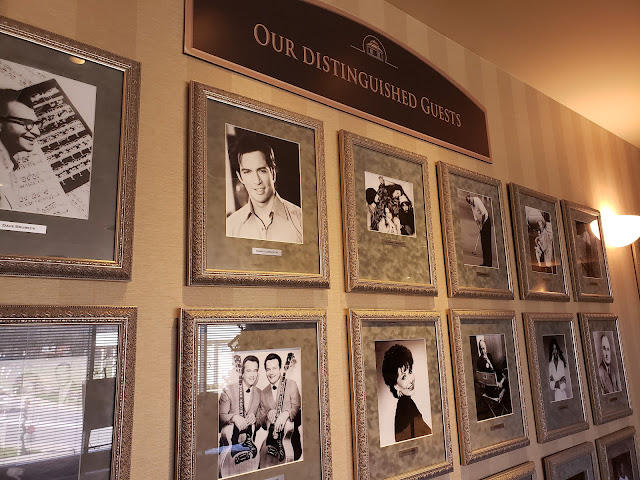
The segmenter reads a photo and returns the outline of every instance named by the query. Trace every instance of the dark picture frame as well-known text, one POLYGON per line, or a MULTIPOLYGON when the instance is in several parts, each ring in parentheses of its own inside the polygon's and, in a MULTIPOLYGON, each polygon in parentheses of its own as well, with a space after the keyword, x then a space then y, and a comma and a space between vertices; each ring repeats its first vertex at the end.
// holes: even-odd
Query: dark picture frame
POLYGON ((353 441, 355 454, 354 473, 357 479, 377 479, 394 478, 401 479, 430 478, 453 471, 452 450, 448 408, 443 343, 439 313, 420 311, 360 310, 349 310, 349 323, 351 374, 353 412, 352 417, 354 436, 353 441), (402 377, 397 373, 396 364, 404 364, 402 377))
POLYGON ((529 372, 532 390, 538 442, 544 443, 588 429, 589 425, 585 408, 578 353, 579 349, 578 339, 579 335, 578 323, 573 314, 553 313, 523 313, 526 336, 529 372))
POLYGON ((565 257, 560 238, 561 234, 560 220, 561 216, 560 201, 556 198, 513 183, 509 183, 509 187, 514 239, 516 250, 517 267, 521 298, 527 300, 570 301, 565 257))
POLYGON ((0 16, 0 45, 3 53, 0 59, 0 76, 10 88, 2 93, 10 102, 16 97, 23 114, 37 119, 38 130, 32 127, 28 134, 35 148, 13 154, 2 147, 6 166, 14 161, 14 170, 6 174, 7 201, 0 200, 0 245, 0 274, 20 276, 38 276, 116 280, 131 280, 134 206, 140 87, 140 63, 71 39, 0 16), (32 171, 38 180, 34 187, 30 182, 32 171), (84 94, 74 96, 80 89, 84 94))
POLYGON ((527 416, 521 372, 515 312, 495 310, 450 310, 449 318, 451 346, 454 370, 454 380, 461 461, 463 466, 530 445, 527 416), (478 410, 493 412, 479 420, 478 410), (486 410, 478 407, 486 404, 486 410))
POLYGON ((440 197, 441 219, 443 228, 448 289, 449 296, 500 299, 514 299, 510 260, 507 243, 506 218, 501 181, 481 174, 439 161, 437 168, 440 197))
POLYGON ((601 477, 604 480, 617 480, 624 477, 628 480, 637 480, 640 476, 640 470, 638 462, 635 426, 629 426, 622 429, 596 439, 596 448, 599 461, 601 477))
POLYGON ((600 480, 596 457, 596 451, 592 442, 584 442, 584 443, 543 458, 543 463, 546 480, 600 480))
POLYGON ((437 295, 436 274, 427 161, 425 157, 344 130, 340 132, 344 223, 346 291, 362 291, 437 295), (387 221, 387 212, 392 219, 387 221), (375 181, 367 183, 369 177, 375 181), (390 228, 382 228, 388 224, 390 228))
POLYGON ((329 287, 328 231, 327 226, 323 125, 321 121, 192 81, 190 85, 190 199, 188 283, 192 285, 271 285, 313 287, 329 287), (273 202, 269 224, 265 225, 252 206, 273 202), (247 155, 257 155, 256 168, 241 166, 240 159, 247 159, 247 155), (251 188, 247 188, 258 168, 265 174, 251 188))
MULTIPOLYGON (((19 451, 23 452, 15 466, 17 474, 37 478, 83 475, 95 472, 102 477, 108 469, 108 478, 130 479, 135 374, 137 309, 132 307, 92 306, 42 306, 0 305, 0 336, 6 340, 1 347, 2 361, 11 364, 17 359, 22 366, 10 368, 14 373, 22 371, 16 381, 17 388, 12 393, 22 400, 15 414, 22 420, 19 451), (44 458, 36 453, 35 458, 29 458, 29 438, 32 434, 40 444, 31 443, 37 452, 46 447, 50 456, 44 458), (48 419, 42 422, 43 415, 48 419)), ((3 382, 9 379, 9 375, 3 377, 3 382)), ((13 466, 5 463, 3 468, 13 466)), ((11 393, 6 400, 11 402, 11 393)))
POLYGON ((288 309, 266 310, 182 309, 180 321, 176 477, 181 480, 205 478, 254 478, 259 475, 277 478, 281 475, 321 480, 332 480, 328 381, 326 315, 324 311, 312 309, 288 309), (249 384, 251 398, 247 404, 240 403, 249 374, 245 369, 250 367, 252 359, 254 367, 253 384, 249 384), (233 423, 241 405, 245 405, 245 420, 255 429, 250 433, 233 423), (280 419, 283 426, 278 441, 283 447, 271 447, 269 433, 277 430, 280 419), (270 418, 270 407, 275 413, 276 422, 270 418), (223 431, 231 428, 228 436, 223 431), (238 364, 233 362, 238 354, 238 364), (281 397, 282 410, 278 406, 281 397))
POLYGON ((613 298, 610 281, 609 270, 602 226, 601 214, 598 210, 565 200, 561 200, 565 234, 570 260, 574 298, 575 301, 607 302, 613 302, 613 298), (592 231, 590 225, 593 220, 597 220, 600 239, 592 231))
POLYGON ((627 377, 622 345, 617 316, 613 314, 583 313, 578 313, 582 336, 582 340, 589 384, 591 402, 594 424, 598 425, 612 421, 632 414, 631 400, 628 388, 627 377))

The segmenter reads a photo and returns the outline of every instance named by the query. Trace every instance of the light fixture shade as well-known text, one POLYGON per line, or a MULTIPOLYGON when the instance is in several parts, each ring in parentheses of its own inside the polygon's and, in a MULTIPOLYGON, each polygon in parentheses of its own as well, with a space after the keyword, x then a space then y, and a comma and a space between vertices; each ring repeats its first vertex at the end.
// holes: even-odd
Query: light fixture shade
MULTIPOLYGON (((602 226, 605 238, 606 247, 623 247, 631 244, 640 237, 640 216, 632 215, 615 215, 602 218, 602 226)), ((594 220, 590 225, 591 229, 596 237, 600 240, 600 235, 597 220, 594 220)))

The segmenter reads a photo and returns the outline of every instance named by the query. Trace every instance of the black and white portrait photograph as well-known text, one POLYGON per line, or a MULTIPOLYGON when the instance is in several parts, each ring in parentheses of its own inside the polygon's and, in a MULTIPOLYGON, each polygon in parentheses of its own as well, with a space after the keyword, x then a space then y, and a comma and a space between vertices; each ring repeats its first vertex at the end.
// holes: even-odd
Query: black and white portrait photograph
POLYGON ((219 415, 219 448, 204 454, 219 453, 218 459, 219 479, 302 460, 303 445, 301 403, 302 386, 301 379, 300 348, 261 351, 231 352, 219 361, 228 360, 229 369, 228 376, 214 368, 207 369, 214 374, 224 375, 221 382, 223 386, 218 397, 219 415))
POLYGON ((303 226, 300 166, 300 148, 297 143, 242 128, 229 124, 225 124, 226 134, 226 236, 233 237, 303 244, 303 226))
POLYGON ((473 367, 476 413, 478 422, 510 414, 512 410, 505 340, 504 334, 470 335, 470 348, 473 367))
POLYGON ((541 375, 545 374, 543 366, 548 363, 548 380, 551 391, 551 395, 550 402, 556 402, 573 398, 573 391, 571 381, 570 366, 567 359, 567 350, 565 336, 564 334, 557 334, 553 335, 543 335, 542 339, 544 348, 545 356, 544 361, 540 360, 541 375))
POLYGON ((610 394, 620 392, 622 389, 620 374, 615 347, 614 336, 613 331, 592 331, 594 346, 594 350, 597 367, 598 381, 602 395, 610 394))
POLYGON ((583 471, 580 472, 566 479, 569 480, 588 480, 587 472, 583 471))
POLYGON ((395 340, 375 341, 379 427, 380 431, 380 446, 383 447, 404 441, 432 434, 432 423, 427 362, 426 345, 425 339, 412 339, 410 340, 395 340))
POLYGON ((586 277, 593 278, 602 278, 602 274, 600 264, 598 252, 601 248, 600 240, 595 236, 588 223, 575 220, 576 234, 575 240, 577 260, 580 274, 586 277))
POLYGON ((528 245, 530 254, 532 270, 536 272, 553 274, 557 274, 557 261, 554 249, 554 236, 550 213, 536 208, 525 206, 525 211, 528 235, 528 245))
POLYGON ((365 171, 365 193, 367 205, 367 230, 383 233, 415 237, 414 195, 412 183, 365 171))
POLYGON ((499 268, 498 261, 497 244, 494 220, 493 203, 491 197, 457 188, 457 197, 463 259, 465 265, 499 268))
POLYGON ((0 58, 0 209, 70 218, 88 219, 93 151, 96 98, 97 88, 92 85, 6 60, 0 58))
POLYGON ((633 473, 632 460, 630 451, 625 451, 611 459, 611 480, 635 480, 633 473))

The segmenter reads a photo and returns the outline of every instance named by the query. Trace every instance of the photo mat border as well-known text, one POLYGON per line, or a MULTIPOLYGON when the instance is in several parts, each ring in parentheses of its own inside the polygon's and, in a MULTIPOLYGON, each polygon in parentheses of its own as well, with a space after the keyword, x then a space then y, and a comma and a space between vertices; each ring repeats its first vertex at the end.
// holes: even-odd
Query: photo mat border
POLYGON ((435 261, 435 255, 431 217, 431 206, 427 158, 423 156, 344 130, 339 131, 343 210, 343 227, 345 262, 346 292, 363 291, 393 293, 416 294, 434 296, 438 295, 435 261), (425 212, 425 219, 428 249, 429 275, 430 281, 424 284, 397 282, 361 278, 360 273, 358 253, 358 233, 356 213, 357 212, 355 172, 355 159, 354 146, 359 146, 386 155, 395 157, 400 160, 410 162, 422 166, 422 184, 425 212))
POLYGON ((426 466, 420 470, 404 473, 392 478, 399 480, 415 480, 436 477, 453 471, 453 459, 450 426, 450 420, 447 396, 446 375, 440 313, 432 311, 398 310, 377 310, 349 309, 349 351, 352 407, 353 449, 356 457, 354 461, 354 475, 357 480, 368 480, 371 475, 369 461, 369 442, 367 416, 366 388, 364 374, 364 360, 362 338, 362 330, 364 322, 379 323, 395 322, 410 323, 418 325, 431 324, 435 327, 437 343, 437 358, 442 406, 442 415, 445 458, 442 462, 426 466))
POLYGON ((0 16, 0 33, 11 36, 83 59, 123 72, 123 82, 122 86, 123 98, 120 132, 120 150, 118 172, 116 216, 116 226, 114 236, 114 261, 29 255, 0 255, 0 274, 16 276, 39 276, 63 278, 81 278, 131 281, 136 178, 139 122, 141 67, 140 63, 75 40, 38 28, 0 16))
POLYGON ((329 410, 329 395, 326 311, 317 309, 182 309, 180 316, 178 348, 177 408, 176 421, 176 448, 175 477, 179 480, 191 480, 195 478, 196 439, 196 395, 197 383, 194 378, 197 367, 196 360, 198 348, 197 326, 210 324, 229 325, 241 323, 268 324, 274 325, 280 322, 295 323, 315 323, 318 353, 318 398, 320 407, 319 418, 319 440, 322 475, 320 480, 333 480, 329 410))
POLYGON ((118 356, 116 390, 114 401, 112 453, 111 458, 110 478, 129 480, 130 476, 135 385, 136 338, 137 320, 137 307, 96 306, 0 305, 0 328, 4 325, 69 325, 118 324, 118 356))
POLYGON ((233 285, 256 286, 260 285, 329 288, 329 258, 324 153, 324 135, 323 122, 306 116, 210 86, 192 80, 189 89, 189 169, 188 272, 187 279, 188 285, 233 285), (313 130, 315 143, 316 194, 318 206, 318 235, 319 273, 253 271, 207 268, 206 262, 207 236, 206 227, 207 205, 207 100, 219 102, 259 115, 263 115, 295 125, 313 130))
POLYGON ((578 339, 578 322, 572 313, 526 313, 522 313, 525 329, 525 336, 528 360, 529 373, 532 391, 537 438, 539 443, 545 443, 585 430, 589 428, 584 398, 580 363, 578 357, 579 347, 577 343, 578 339), (536 336, 535 326, 536 322, 569 322, 571 326, 572 343, 575 355, 574 359, 582 412, 583 421, 555 429, 550 429, 547 424, 547 420, 542 383, 542 371, 537 357, 538 349, 538 340, 536 336))

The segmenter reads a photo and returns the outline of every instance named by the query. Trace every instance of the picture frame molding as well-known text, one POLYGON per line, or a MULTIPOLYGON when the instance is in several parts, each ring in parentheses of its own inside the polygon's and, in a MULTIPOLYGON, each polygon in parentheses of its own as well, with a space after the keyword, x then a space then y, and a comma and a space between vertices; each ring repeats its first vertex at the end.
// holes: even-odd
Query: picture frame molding
POLYGON ((498 473, 485 478, 482 480, 527 480, 530 476, 531 480, 536 480, 537 476, 534 462, 529 461, 498 473))
POLYGON ((569 302, 570 300, 568 281, 568 272, 566 266, 566 258, 563 248, 561 220, 562 216, 559 200, 554 197, 522 186, 514 183, 508 183, 511 207, 511 215, 516 255, 517 270, 521 296, 522 300, 539 300, 569 302), (560 267, 563 278, 563 286, 564 292, 551 292, 535 291, 531 289, 528 265, 526 261, 526 237, 527 233, 523 226, 524 220, 521 215, 522 195, 534 197, 554 204, 557 223, 557 227, 560 267))
POLYGON ((9 255, 0 253, 0 274, 15 276, 33 276, 130 281, 132 273, 133 243, 139 121, 141 78, 141 63, 70 38, 16 21, 0 15, 0 34, 6 34, 48 48, 60 51, 81 59, 85 59, 122 72, 123 76, 122 92, 123 96, 120 131, 120 137, 116 211, 114 241, 114 261, 80 258, 72 258, 32 255, 9 255))
POLYGON ((196 354, 198 345, 197 326, 214 324, 229 325, 241 323, 269 324, 273 325, 280 322, 295 323, 315 323, 317 328, 318 370, 318 397, 320 409, 319 416, 319 438, 322 480, 331 480, 333 476, 332 468, 331 439, 329 411, 329 380, 327 346, 327 334, 326 311, 318 309, 240 309, 182 308, 179 329, 176 429, 177 427, 176 444, 175 478, 179 480, 191 480, 195 478, 196 399, 196 384, 193 379, 196 368, 196 354))
POLYGON ((344 130, 339 131, 342 190, 346 291, 365 291, 387 293, 417 294, 437 296, 437 276, 435 264, 435 252, 433 244, 433 232, 431 218, 431 208, 427 157, 344 130), (425 214, 425 221, 428 249, 428 258, 430 270, 430 282, 423 284, 370 279, 364 279, 360 277, 358 246, 357 209, 355 171, 355 159, 354 146, 359 146, 383 154, 395 157, 400 160, 413 163, 422 167, 422 179, 425 214))
POLYGON ((516 324, 515 311, 497 310, 463 310, 451 309, 448 316, 449 320, 450 336, 452 355, 454 389, 456 396, 456 408, 458 420, 458 431, 461 461, 462 465, 467 465, 530 445, 526 406, 519 351, 518 333, 516 324), (461 327, 461 322, 463 320, 474 320, 499 319, 510 322, 514 337, 514 342, 517 378, 517 383, 521 405, 523 432, 522 436, 488 446, 473 450, 471 440, 471 432, 469 414, 469 404, 472 399, 468 399, 465 382, 465 371, 461 327))
POLYGON ((607 452, 607 448, 612 445, 628 438, 632 438, 636 456, 638 459, 638 447, 636 441, 636 431, 634 426, 628 426, 619 430, 595 439, 597 453, 599 461, 600 473, 602 479, 614 478, 609 469, 609 460, 607 452))
POLYGON ((437 311, 349 309, 349 333, 352 406, 353 449, 356 454, 354 461, 354 474, 356 479, 367 480, 371 477, 369 462, 369 440, 367 420, 367 408, 362 337, 363 322, 382 323, 387 322, 418 323, 422 322, 433 323, 436 332, 437 346, 437 360, 440 384, 440 392, 442 403, 442 414, 445 461, 392 477, 398 480, 414 480, 431 478, 453 472, 453 461, 450 424, 450 417, 448 405, 443 343, 441 325, 441 315, 437 311))
POLYGON ((188 274, 187 285, 231 285, 256 286, 260 285, 329 288, 329 258, 324 147, 324 129, 322 121, 191 80, 189 91, 189 167, 188 274), (317 197, 319 273, 281 272, 234 270, 207 268, 206 262, 207 240, 206 229, 207 199, 207 105, 208 100, 220 102, 257 114, 262 115, 313 130, 315 142, 316 196, 317 197))
POLYGON ((572 313, 528 313, 523 313, 529 372, 532 390, 532 398, 534 407, 536 430, 539 443, 546 443, 585 430, 589 428, 584 398, 580 365, 578 355, 579 347, 577 343, 579 335, 577 321, 572 313), (560 321, 567 321, 571 323, 572 337, 572 344, 576 355, 575 362, 576 376, 578 380, 578 388, 584 421, 551 430, 547 427, 546 410, 543 394, 541 369, 537 360, 538 344, 535 329, 535 322, 557 322, 560 321))
POLYGON ((543 462, 545 473, 545 478, 548 480, 561 480, 559 474, 558 469, 563 465, 580 457, 589 455, 593 469, 594 480, 600 480, 599 473, 597 466, 596 453, 593 442, 585 442, 580 444, 543 458, 543 462))

